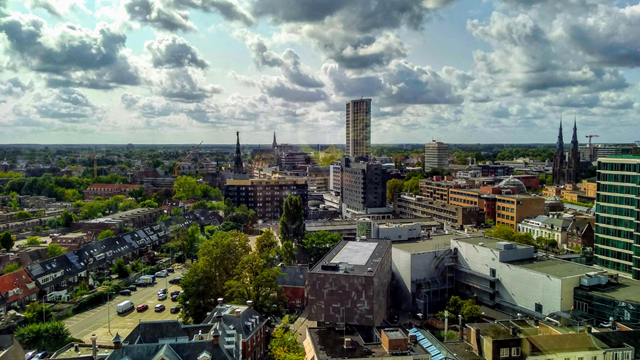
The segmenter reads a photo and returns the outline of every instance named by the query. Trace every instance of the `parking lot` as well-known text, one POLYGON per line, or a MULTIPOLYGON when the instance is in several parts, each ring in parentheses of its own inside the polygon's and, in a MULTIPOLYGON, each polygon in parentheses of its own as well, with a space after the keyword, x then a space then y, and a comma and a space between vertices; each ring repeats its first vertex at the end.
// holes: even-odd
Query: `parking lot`
POLYGON ((98 335, 98 343, 110 343, 116 332, 125 337, 131 332, 140 321, 152 321, 176 319, 179 314, 170 314, 170 308, 178 303, 171 301, 170 293, 175 290, 181 290, 179 285, 168 284, 168 281, 183 274, 178 270, 167 278, 156 278, 156 284, 152 286, 140 287, 129 296, 118 295, 109 302, 109 317, 107 313, 107 304, 69 318, 63 321, 70 330, 72 336, 82 339, 86 342, 90 342, 89 336, 93 334, 98 335), (136 307, 141 304, 147 304, 150 308, 142 312, 134 310, 122 315, 117 314, 116 305, 126 300, 132 301, 136 307), (167 300, 157 301, 157 291, 168 286, 168 295, 167 300), (158 304, 164 304, 166 308, 163 312, 155 312, 154 307, 158 304), (110 334, 108 322, 110 316, 110 334))

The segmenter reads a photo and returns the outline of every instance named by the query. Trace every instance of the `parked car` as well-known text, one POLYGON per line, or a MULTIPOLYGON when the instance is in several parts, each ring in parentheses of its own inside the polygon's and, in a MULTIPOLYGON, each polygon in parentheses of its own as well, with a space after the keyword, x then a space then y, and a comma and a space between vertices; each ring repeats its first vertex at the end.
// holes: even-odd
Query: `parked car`
POLYGON ((149 308, 147 304, 140 304, 142 305, 137 305, 139 306, 135 309, 139 312, 141 312, 147 310, 149 308))
POLYGON ((178 301, 178 299, 179 295, 172 295, 171 297, 171 301, 178 301))
POLYGON ((170 313, 174 314, 180 312, 180 307, 178 306, 173 306, 172 308, 171 306, 170 313))
POLYGON ((174 278, 170 280, 169 281, 170 284, 179 284, 183 278, 183 276, 179 276, 179 277, 174 278))
POLYGON ((127 287, 127 289, 131 291, 137 291, 137 286, 134 284, 127 287))
POLYGON ((37 350, 32 351, 28 352, 25 355, 25 360, 30 360, 34 358, 36 354, 37 354, 41 351, 37 350))
POLYGON ((180 294, 180 290, 175 290, 171 292, 171 296, 178 295, 180 294))
POLYGON ((159 290, 157 294, 159 295, 162 294, 167 294, 168 290, 167 288, 163 288, 159 290))
POLYGON ((166 270, 162 270, 155 273, 156 278, 157 277, 163 278, 167 277, 168 273, 166 270))
POLYGON ((131 294, 131 290, 127 289, 124 289, 120 291, 119 294, 122 295, 130 296, 131 294))
POLYGON ((160 312, 165 310, 165 305, 161 304, 157 304, 154 311, 156 312, 160 312))
POLYGON ((30 359, 35 360, 45 359, 49 357, 49 354, 45 351, 43 351, 38 353, 33 357, 30 359))
POLYGON ((175 271, 176 270, 172 267, 170 267, 165 270, 169 273, 174 273, 175 271))
POLYGON ((161 294, 158 294, 158 300, 161 301, 167 299, 167 294, 165 293, 161 294))

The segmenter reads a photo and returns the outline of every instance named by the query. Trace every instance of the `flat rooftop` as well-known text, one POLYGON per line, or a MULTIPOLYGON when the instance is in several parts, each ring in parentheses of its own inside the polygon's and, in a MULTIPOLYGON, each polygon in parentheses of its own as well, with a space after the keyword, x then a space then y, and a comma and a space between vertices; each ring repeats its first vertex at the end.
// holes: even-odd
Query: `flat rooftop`
POLYGON ((430 238, 432 239, 424 239, 408 241, 394 242, 392 246, 394 250, 401 250, 410 253, 417 253, 435 251, 439 250, 450 249, 451 239, 458 238, 461 236, 458 234, 444 234, 442 235, 435 235, 430 238))
MULTIPOLYGON (((478 236, 468 237, 462 237, 458 236, 451 239, 454 240, 478 246, 482 243, 485 247, 490 248, 497 251, 503 251, 505 250, 498 249, 495 245, 501 242, 508 242, 508 241, 500 239, 489 237, 478 236)), ((518 249, 527 248, 532 246, 517 243, 518 249)))
POLYGON ((481 335, 490 338, 494 340, 509 339, 518 338, 518 335, 511 335, 510 331, 498 324, 492 323, 476 323, 474 324, 468 324, 468 326, 475 328, 479 330, 481 335))
POLYGON ((565 278, 585 275, 589 273, 597 272, 597 269, 588 266, 566 261, 550 258, 545 258, 539 257, 539 258, 523 260, 513 262, 509 262, 509 264, 559 278, 565 278))
POLYGON ((640 281, 633 280, 621 277, 618 277, 618 284, 610 281, 609 283, 603 286, 594 286, 587 289, 580 287, 580 289, 592 293, 622 301, 640 303, 640 281))
POLYGON ((385 253, 391 246, 391 242, 384 240, 368 240, 366 241, 342 241, 332 249, 321 259, 311 271, 313 273, 343 274, 356 275, 366 275, 373 276, 375 273, 385 253), (367 271, 370 269, 374 271, 367 271))

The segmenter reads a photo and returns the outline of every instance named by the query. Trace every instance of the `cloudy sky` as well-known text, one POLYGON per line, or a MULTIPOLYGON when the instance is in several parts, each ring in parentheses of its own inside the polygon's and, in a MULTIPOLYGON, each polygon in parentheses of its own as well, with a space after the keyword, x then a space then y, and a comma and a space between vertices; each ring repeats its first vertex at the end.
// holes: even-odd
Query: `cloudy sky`
POLYGON ((567 140, 572 119, 577 118, 581 142, 586 134, 600 134, 599 142, 629 142, 640 139, 640 70, 640 6, 637 1, 589 0, 97 0, 0 0, 0 143, 226 143, 233 142, 236 130, 241 131, 243 143, 270 143, 273 130, 281 142, 308 143, 344 143, 344 104, 349 98, 373 97, 373 143, 421 143, 433 138, 458 143, 525 142, 555 142, 559 117, 564 117, 567 140))

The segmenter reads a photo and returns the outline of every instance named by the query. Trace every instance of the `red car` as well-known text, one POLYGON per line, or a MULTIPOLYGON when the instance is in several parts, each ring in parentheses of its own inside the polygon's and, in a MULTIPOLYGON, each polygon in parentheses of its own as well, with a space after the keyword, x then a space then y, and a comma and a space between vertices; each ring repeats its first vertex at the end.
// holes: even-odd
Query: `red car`
POLYGON ((140 304, 142 305, 138 305, 136 309, 139 313, 140 312, 147 310, 149 308, 147 304, 140 304))

